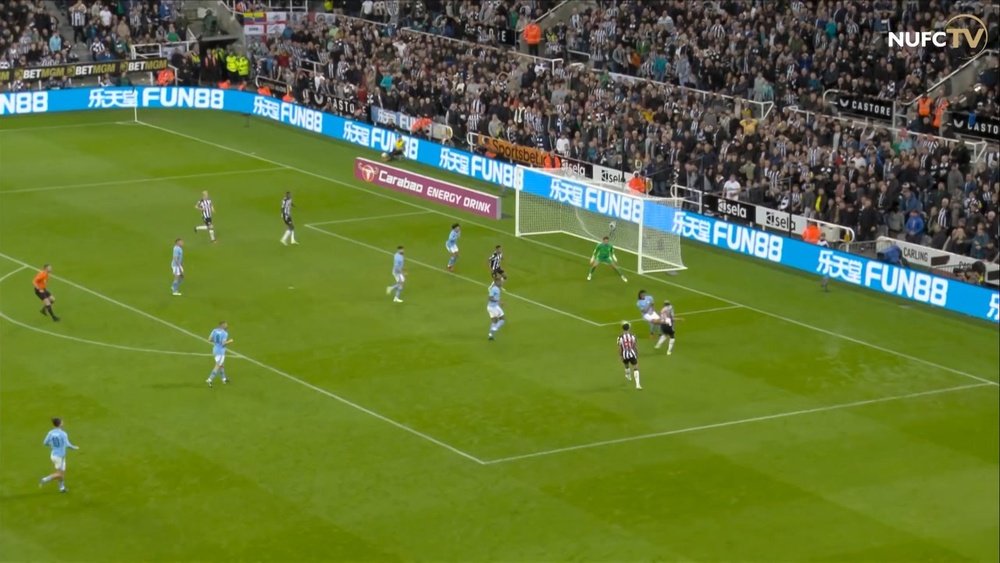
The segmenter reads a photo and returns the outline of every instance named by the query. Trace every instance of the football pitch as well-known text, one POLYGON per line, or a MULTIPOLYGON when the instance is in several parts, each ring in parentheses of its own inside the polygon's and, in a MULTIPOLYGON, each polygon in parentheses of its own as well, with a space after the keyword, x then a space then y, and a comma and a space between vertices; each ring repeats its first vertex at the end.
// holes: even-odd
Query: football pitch
MULTIPOLYGON (((0 561, 379 560, 996 561, 999 556, 998 327, 837 284, 823 293, 816 278, 685 242, 680 275, 637 276, 634 257, 620 253, 629 281, 602 269, 585 281, 592 243, 560 235, 513 237, 514 197, 505 196, 505 218, 494 222, 361 183, 353 178, 353 158, 376 154, 269 122, 220 113, 171 111, 128 111, 0 119, 0 561), (626 383, 615 342, 622 319, 635 319, 638 290, 673 301, 679 317, 675 352, 655 351, 645 323, 637 322, 643 391, 626 383), (42 441, 52 416, 61 416, 79 450, 68 455, 67 495, 36 482, 52 468, 42 441), (504 246, 506 326, 488 342, 487 258, 497 243, 504 246), (212 365, 207 335, 222 319, 229 322, 232 345, 227 386, 204 384, 212 365), (48 261, 59 324, 41 316, 31 277, 48 261), (401 305, 386 294, 395 246, 406 246, 408 277, 401 305), (294 194, 298 246, 283 246, 279 204, 286 189, 294 194), (186 241, 183 297, 171 296, 170 249, 178 236, 186 241), (210 244, 194 205, 205 189, 215 202, 218 243, 210 244), (457 269, 448 273, 444 241, 454 221, 464 227, 457 269)), ((401 166, 464 185, 493 189, 407 162, 401 166)))

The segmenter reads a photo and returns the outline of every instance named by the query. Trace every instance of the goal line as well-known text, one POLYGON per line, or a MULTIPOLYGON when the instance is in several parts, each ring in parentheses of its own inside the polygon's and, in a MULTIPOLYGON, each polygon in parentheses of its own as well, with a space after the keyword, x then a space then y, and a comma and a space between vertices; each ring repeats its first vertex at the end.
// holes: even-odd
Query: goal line
POLYGON ((515 233, 518 237, 547 234, 564 234, 597 243, 607 237, 617 250, 637 255, 638 273, 668 272, 686 269, 682 259, 680 237, 673 233, 646 227, 645 218, 662 213, 672 213, 683 206, 684 198, 657 198, 624 193, 621 188, 580 177, 568 169, 543 170, 518 167, 523 184, 516 190, 515 233))

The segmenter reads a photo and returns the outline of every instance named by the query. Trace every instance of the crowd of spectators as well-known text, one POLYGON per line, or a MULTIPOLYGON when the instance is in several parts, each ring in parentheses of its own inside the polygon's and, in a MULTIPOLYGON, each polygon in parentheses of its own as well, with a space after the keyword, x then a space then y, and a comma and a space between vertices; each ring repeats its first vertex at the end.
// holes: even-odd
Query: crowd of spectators
MULTIPOLYGON (((59 32, 59 19, 47 10, 42 0, 15 0, 13 1, 0 3, 0 69, 9 69, 17 67, 63 64, 70 58, 70 47, 59 32)), ((22 88, 24 84, 14 85, 16 89, 22 88)))
POLYGON ((91 60, 95 61, 128 58, 130 45, 175 42, 183 40, 184 26, 178 26, 180 2, 176 0, 69 0, 67 16, 73 31, 73 41, 86 43, 91 60))
POLYGON ((978 13, 987 23, 995 43, 997 22, 996 13, 983 13, 983 3, 942 0, 876 1, 871 2, 778 0, 774 1, 726 0, 719 2, 688 2, 681 0, 650 2, 601 0, 599 8, 574 9, 566 35, 569 48, 588 53, 595 65, 620 72, 758 100, 772 100, 781 105, 796 105, 812 92, 839 89, 862 95, 909 102, 953 71, 972 54, 962 49, 890 49, 886 32, 942 29, 953 14, 978 13))
POLYGON ((975 164, 965 146, 914 132, 858 126, 853 122, 788 108, 774 111, 764 120, 731 99, 701 95, 666 82, 615 79, 610 73, 572 66, 554 68, 519 56, 515 52, 349 18, 323 18, 306 25, 289 27, 282 36, 269 38, 252 49, 259 72, 291 83, 298 99, 334 111, 333 97, 355 100, 359 118, 368 104, 443 121, 455 131, 452 142, 463 145, 470 131, 557 153, 561 156, 628 171, 637 171, 651 179, 654 195, 667 195, 674 184, 721 195, 728 182, 732 196, 853 228, 862 242, 886 234, 995 259, 1000 180, 995 149, 975 164), (961 231, 973 239, 981 224, 993 244, 955 246, 961 231), (916 200, 924 227, 914 233, 906 230, 916 200), (956 186, 956 174, 970 178, 956 186), (948 209, 948 218, 940 219, 942 205, 948 209))
MULTIPOLYGON (((178 21, 182 0, 62 0, 56 3, 58 11, 49 11, 42 0, 15 0, 0 4, 0 68, 38 67, 84 62, 98 62, 129 58, 132 44, 181 42, 183 25, 178 21), (73 31, 64 33, 63 28, 73 31)), ((28 84, 17 80, 8 86, 15 91, 34 87, 57 88, 68 86, 69 80, 61 77, 48 79, 44 84, 28 84)))

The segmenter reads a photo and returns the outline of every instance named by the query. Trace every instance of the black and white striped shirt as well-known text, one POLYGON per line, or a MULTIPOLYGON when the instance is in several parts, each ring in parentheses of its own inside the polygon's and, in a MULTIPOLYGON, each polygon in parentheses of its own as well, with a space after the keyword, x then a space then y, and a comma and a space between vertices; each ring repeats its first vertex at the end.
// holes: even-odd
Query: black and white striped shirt
POLYGON ((774 145, 777 150, 779 155, 784 159, 787 157, 787 142, 782 138, 775 141, 775 145, 774 145))
POLYGON ((85 11, 80 11, 73 9, 75 10, 71 10, 71 27, 83 27, 85 24, 85 11))
POLYGON ((495 250, 489 258, 489 263, 491 271, 494 272, 501 269, 502 264, 503 254, 501 250, 495 250))
POLYGON ((764 178, 768 181, 770 187, 775 188, 778 186, 781 180, 781 170, 778 168, 765 167, 763 174, 764 178))
POLYGON ((197 206, 201 212, 203 217, 206 221, 210 221, 212 218, 214 209, 212 201, 210 198, 203 198, 198 201, 197 206))
POLYGON ((482 115, 475 113, 469 113, 467 120, 467 125, 468 131, 473 132, 477 132, 479 129, 480 122, 482 118, 482 115))
POLYGON ((293 205, 293 201, 290 196, 286 196, 282 199, 281 206, 281 212, 283 220, 291 220, 291 217, 293 205))
POLYGON ((822 153, 822 149, 819 146, 809 147, 808 156, 808 161, 810 166, 814 167, 819 165, 822 153))
POLYGON ((632 334, 627 332, 620 335, 617 340, 622 361, 637 360, 637 350, 636 337, 632 334))
POLYGON ((920 139, 917 143, 918 147, 926 149, 929 153, 934 153, 938 150, 939 146, 939 142, 933 138, 929 137, 925 137, 920 139))

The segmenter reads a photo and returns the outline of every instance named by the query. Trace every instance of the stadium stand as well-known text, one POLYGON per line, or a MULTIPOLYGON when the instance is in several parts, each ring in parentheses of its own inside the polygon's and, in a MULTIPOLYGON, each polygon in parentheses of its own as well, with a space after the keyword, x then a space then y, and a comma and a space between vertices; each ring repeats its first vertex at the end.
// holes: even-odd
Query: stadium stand
MULTIPOLYGON (((19 0, 0 4, 0 69, 30 66, 57 65, 71 60, 70 46, 59 30, 59 21, 55 14, 40 0, 19 0)), ((27 84, 19 80, 5 86, 9 89, 16 91, 28 88, 27 84)), ((1 83, 0 88, 5 88, 1 83)))
MULTIPOLYGON (((181 14, 182 0, 132 0, 117 2, 97 0, 72 0, 56 2, 36 0, 19 0, 2 6, 3 16, 0 20, 0 68, 44 67, 77 63, 96 63, 137 58, 136 47, 155 46, 155 50, 137 56, 163 56, 161 46, 182 42, 187 34, 181 14)), ((20 80, 12 81, 7 87, 13 90, 40 88, 52 89, 70 86, 73 81, 99 80, 101 84, 128 82, 123 76, 91 76, 74 79, 63 76, 53 76, 28 83, 20 80)))
MULTIPOLYGON (((997 147, 973 149, 967 144, 929 134, 929 130, 899 128, 831 116, 804 108, 822 109, 822 82, 808 92, 804 102, 767 112, 752 85, 726 92, 746 95, 757 100, 706 92, 636 76, 624 77, 578 65, 543 64, 509 49, 346 17, 326 17, 286 30, 282 36, 268 38, 251 49, 259 72, 289 84, 296 100, 333 111, 336 98, 355 100, 353 116, 367 118, 366 105, 419 117, 429 117, 454 129, 453 143, 479 149, 469 132, 559 156, 567 161, 599 165, 629 173, 638 172, 651 180, 653 195, 667 195, 673 185, 720 195, 731 177, 740 185, 732 197, 853 228, 862 244, 886 235, 944 248, 952 231, 976 232, 981 224, 994 242, 976 248, 987 259, 995 259, 999 181, 997 147), (907 233, 906 222, 915 199, 924 228, 921 233, 907 233), (943 229, 936 216, 945 198, 951 214, 943 229), (952 169, 957 164, 959 174, 970 179, 958 183, 952 169)), ((692 69, 693 83, 703 87, 700 63, 692 69)))

